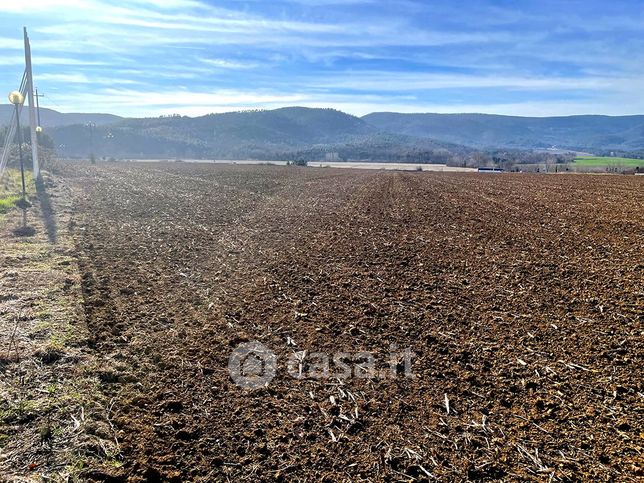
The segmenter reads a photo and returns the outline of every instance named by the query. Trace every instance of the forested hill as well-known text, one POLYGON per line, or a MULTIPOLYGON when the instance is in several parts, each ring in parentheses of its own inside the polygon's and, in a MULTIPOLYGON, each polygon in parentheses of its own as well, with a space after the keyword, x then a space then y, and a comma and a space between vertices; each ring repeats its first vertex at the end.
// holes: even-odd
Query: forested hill
MULTIPOLYGON (((47 109, 41 109, 43 128, 54 139, 59 155, 84 158, 91 152, 98 156, 122 158, 210 158, 233 159, 351 159, 401 161, 444 162, 455 154, 467 153, 474 149, 498 150, 503 149, 529 150, 556 147, 562 149, 597 152, 614 151, 644 151, 644 116, 611 117, 603 116, 586 116, 535 118, 474 114, 420 114, 374 113, 360 118, 332 109, 290 107, 273 110, 261 110, 225 113, 196 117, 176 116, 134 119, 102 114, 65 114, 47 109)), ((11 106, 0 106, 0 121, 8 119, 11 106)))
POLYGON ((427 138, 479 148, 508 148, 527 149, 556 147, 581 150, 644 150, 644 116, 624 116, 620 117, 594 116, 546 117, 542 118, 505 116, 481 114, 406 114, 383 112, 370 114, 361 118, 371 125, 384 131, 411 136, 427 138))
POLYGON ((462 151, 461 147, 397 134, 385 133, 361 119, 336 110, 293 107, 266 111, 248 111, 209 115, 195 118, 176 116, 140 119, 126 119, 109 125, 97 126, 91 135, 89 127, 82 125, 62 126, 50 131, 58 144, 61 154, 69 156, 86 156, 92 149, 97 156, 148 158, 184 157, 188 158, 257 159, 287 159, 291 158, 318 159, 334 153, 342 159, 366 159, 409 160, 439 162, 444 161, 444 153, 462 151))
MULTIPOLYGON (((45 128, 54 127, 77 124, 84 124, 92 122, 97 125, 112 123, 119 121, 124 118, 110 114, 80 113, 63 113, 47 108, 40 108, 41 125, 45 128)), ((0 104, 0 126, 8 124, 14 109, 13 105, 4 104, 0 104)), ((21 118, 21 122, 26 125, 29 119, 28 114, 28 109, 25 107, 22 111, 21 118)))

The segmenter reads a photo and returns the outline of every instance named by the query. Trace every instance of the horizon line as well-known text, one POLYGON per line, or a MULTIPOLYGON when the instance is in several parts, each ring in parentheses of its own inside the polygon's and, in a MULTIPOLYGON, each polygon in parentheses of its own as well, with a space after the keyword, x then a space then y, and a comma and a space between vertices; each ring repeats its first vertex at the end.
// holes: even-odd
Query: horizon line
MULTIPOLYGON (((361 119, 374 114, 420 115, 434 115, 443 116, 466 115, 506 117, 515 118, 536 119, 559 118, 588 117, 622 118, 629 117, 637 117, 644 116, 644 113, 638 114, 624 114, 618 115, 608 114, 586 113, 563 115, 524 115, 469 111, 440 112, 430 111, 415 111, 411 112, 390 110, 373 111, 363 115, 359 115, 336 108, 330 107, 314 107, 303 105, 298 105, 294 106, 286 106, 271 108, 262 108, 232 109, 228 111, 212 112, 206 114, 196 115, 189 115, 171 112, 154 116, 142 115, 127 116, 103 111, 98 112, 88 111, 71 111, 61 110, 50 107, 40 107, 41 110, 47 110, 62 114, 88 114, 113 116, 125 119, 157 119, 165 117, 198 118, 204 117, 237 113, 264 112, 270 112, 289 109, 332 110, 361 119)), ((10 104, 2 104, 6 106, 10 106, 10 104)))

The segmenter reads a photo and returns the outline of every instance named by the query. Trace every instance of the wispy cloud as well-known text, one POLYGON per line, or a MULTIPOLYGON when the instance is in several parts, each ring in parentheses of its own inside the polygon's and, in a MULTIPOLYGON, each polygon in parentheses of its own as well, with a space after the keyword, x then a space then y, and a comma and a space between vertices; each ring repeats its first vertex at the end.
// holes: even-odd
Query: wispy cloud
MULTIPOLYGON (((209 92, 178 90, 155 91, 124 89, 102 88, 90 93, 56 93, 57 108, 72 112, 78 105, 92 106, 94 112, 118 112, 125 115, 138 115, 153 116, 165 114, 198 115, 249 109, 260 107, 269 109, 281 107, 305 105, 311 107, 334 108, 361 115, 376 111, 452 113, 458 112, 537 116, 582 114, 594 112, 598 100, 576 99, 536 102, 532 101, 518 102, 457 102, 443 103, 439 101, 429 102, 419 98, 404 96, 383 96, 375 94, 332 94, 321 96, 306 92, 290 93, 280 92, 232 90, 209 92)), ((626 104, 624 98, 610 95, 599 101, 607 106, 606 115, 638 114, 644 111, 644 101, 637 100, 626 104)))
POLYGON ((615 79, 605 76, 597 76, 582 78, 552 77, 523 77, 508 75, 458 75, 411 73, 370 72, 352 73, 348 72, 341 76, 333 79, 320 81, 317 85, 329 89, 342 89, 384 92, 419 91, 441 89, 470 89, 501 88, 521 90, 557 91, 562 90, 601 90, 612 86, 617 82, 625 81, 626 79, 615 79))
POLYGON ((486 2, 475 0, 426 2, 418 0, 278 0, 274 2, 222 0, 32 0, 28 3, 0 2, 1 86, 10 91, 19 80, 23 68, 21 26, 28 22, 32 40, 36 78, 41 89, 50 91, 61 109, 108 111, 132 116, 175 112, 196 114, 241 108, 272 107, 297 104, 341 108, 357 113, 380 110, 455 112, 470 111, 519 114, 628 113, 644 110, 639 98, 644 84, 644 13, 635 3, 588 0, 584 3, 546 0, 537 4, 486 2))
POLYGON ((233 60, 223 59, 219 59, 199 58, 198 60, 202 63, 214 67, 224 69, 252 69, 258 67, 259 64, 254 62, 241 62, 233 60))
POLYGON ((83 73, 47 73, 34 76, 34 82, 54 82, 67 85, 72 84, 113 85, 128 85, 141 84, 142 82, 131 79, 112 77, 102 77, 92 76, 90 77, 83 73))
POLYGON ((23 41, 21 40, 9 38, 4 38, 0 37, 0 49, 5 50, 21 50, 24 46, 23 41))
MULTIPOLYGON (((108 65, 106 61, 90 60, 86 60, 70 57, 61 57, 39 56, 33 55, 33 62, 35 65, 52 66, 89 66, 108 65)), ((24 56, 20 55, 14 55, 12 56, 0 57, 0 65, 11 66, 20 66, 24 68, 25 60, 24 56)))

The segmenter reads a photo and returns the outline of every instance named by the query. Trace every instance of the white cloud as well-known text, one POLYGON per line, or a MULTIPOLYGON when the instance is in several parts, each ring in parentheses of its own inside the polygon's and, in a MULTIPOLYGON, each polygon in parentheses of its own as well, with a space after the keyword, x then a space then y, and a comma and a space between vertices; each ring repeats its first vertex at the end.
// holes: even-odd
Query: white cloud
POLYGON ((644 111, 644 100, 635 100, 629 103, 621 95, 609 95, 587 101, 510 102, 452 103, 430 102, 417 99, 412 96, 381 96, 373 94, 360 95, 315 93, 309 92, 278 92, 243 90, 192 91, 185 89, 151 91, 130 89, 105 88, 87 92, 72 91, 56 93, 56 107, 63 111, 74 112, 109 112, 125 116, 144 117, 171 114, 178 114, 194 116, 239 110, 259 108, 272 109, 282 107, 301 106, 339 109, 352 114, 362 115, 377 111, 453 113, 465 112, 529 116, 560 116, 580 114, 601 114, 612 115, 635 114, 644 111))
POLYGON ((73 84, 109 85, 129 85, 140 84, 141 82, 130 79, 126 79, 111 77, 89 76, 83 73, 46 73, 42 74, 34 74, 34 82, 50 82, 59 83, 64 85, 73 84))
POLYGON ((38 74, 34 76, 34 81, 49 81, 58 82, 64 84, 75 83, 86 84, 90 82, 90 81, 86 75, 81 73, 69 74, 62 74, 46 73, 44 74, 38 74))
POLYGON ((219 59, 199 58, 198 60, 202 63, 215 67, 223 69, 231 69, 238 70, 251 69, 257 67, 259 64, 252 62, 242 62, 231 60, 223 59, 219 59))
MULTIPOLYGON (((113 4, 109 2, 100 0, 44 0, 14 1, 7 0, 0 2, 0 12, 13 13, 21 14, 26 13, 32 14, 37 13, 50 13, 66 15, 72 15, 79 12, 88 11, 96 11, 100 9, 107 9, 111 8, 113 4)), ((160 8, 166 10, 175 10, 201 8, 205 8, 208 6, 201 2, 193 0, 124 0, 121 4, 125 5, 130 4, 131 8, 146 7, 151 7, 160 8)))
POLYGON ((492 75, 437 74, 418 72, 361 72, 353 72, 335 73, 333 78, 320 80, 314 85, 328 89, 349 89, 359 91, 395 92, 446 89, 467 89, 500 88, 520 90, 601 90, 629 79, 616 79, 605 76, 598 76, 578 78, 574 77, 520 77, 502 74, 492 75))
POLYGON ((163 9, 174 9, 199 8, 207 8, 207 5, 202 2, 191 0, 130 0, 134 3, 140 4, 148 6, 152 6, 163 9))
POLYGON ((213 92, 192 91, 185 89, 180 89, 157 91, 108 88, 94 90, 90 92, 79 92, 73 91, 56 94, 56 101, 60 108, 67 111, 91 108, 93 112, 110 112, 143 117, 159 113, 198 112, 220 112, 226 110, 235 110, 241 108, 253 108, 258 106, 289 105, 304 102, 306 98, 300 94, 279 93, 232 90, 220 90, 213 92))
MULTIPOLYGON (((69 65, 88 66, 92 65, 96 66, 99 65, 106 65, 106 62, 98 61, 85 61, 80 59, 68 57, 57 57, 41 56, 33 55, 33 65, 69 65)), ((25 58, 21 55, 13 56, 0 57, 0 65, 13 66, 24 66, 25 62, 25 58)))
POLYGON ((21 50, 24 48, 24 44, 22 40, 9 38, 0 37, 0 49, 5 50, 21 50))
POLYGON ((85 4, 90 3, 83 0, 42 0, 14 1, 8 0, 0 2, 0 12, 13 13, 24 13, 45 12, 49 10, 60 10, 62 11, 70 9, 83 8, 85 4))
POLYGON ((290 0, 261 9, 247 0, 238 2, 236 7, 220 7, 197 0, 32 0, 28 3, 0 2, 0 26, 19 33, 13 40, 1 29, 0 48, 7 51, 0 61, 7 83, 16 81, 24 61, 20 51, 22 44, 20 30, 12 25, 30 19, 36 80, 51 90, 74 91, 61 103, 73 110, 95 109, 137 115, 177 112, 193 114, 243 108, 304 104, 311 106, 338 107, 354 113, 383 110, 447 112, 467 110, 483 112, 563 114, 579 108, 580 112, 616 113, 643 110, 638 94, 643 90, 642 36, 626 38, 620 28, 638 29, 641 15, 597 18, 596 23, 580 25, 583 15, 562 23, 534 8, 474 6, 465 13, 457 3, 398 0, 386 3, 375 0, 290 0), (557 35, 570 34, 572 27, 585 33, 598 31, 602 36, 565 38, 559 43, 557 35), (136 86, 145 84, 148 88, 104 90, 104 86, 136 86), (542 93, 544 98, 563 98, 563 102, 537 102, 542 93), (494 92, 493 102, 481 97, 480 90, 494 92), (364 4, 365 17, 345 13, 360 8, 364 4), (565 100, 569 92, 584 97, 583 101, 565 100), (505 93, 511 94, 512 103, 496 102, 505 93), (423 12, 423 25, 414 13, 423 12))

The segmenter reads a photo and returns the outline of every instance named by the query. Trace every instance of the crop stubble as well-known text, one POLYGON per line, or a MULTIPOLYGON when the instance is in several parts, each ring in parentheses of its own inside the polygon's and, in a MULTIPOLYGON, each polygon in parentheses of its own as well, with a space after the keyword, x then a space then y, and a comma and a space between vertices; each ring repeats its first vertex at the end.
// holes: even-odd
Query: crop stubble
POLYGON ((93 469, 85 475, 98 480, 110 476, 135 480, 303 479, 328 480, 486 479, 627 480, 642 477, 642 315, 643 311, 644 181, 635 177, 433 174, 253 166, 159 164, 64 167, 63 178, 75 192, 75 228, 91 346, 103 359, 103 391, 115 401, 112 409, 125 464, 121 469, 93 469), (413 349, 413 378, 300 380, 289 376, 281 363, 277 376, 266 388, 249 391, 238 388, 227 374, 228 357, 237 343, 260 340, 283 361, 294 352, 372 352, 380 360, 388 360, 390 344, 413 349))

